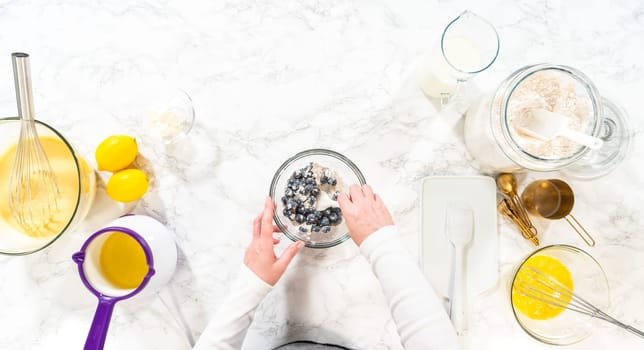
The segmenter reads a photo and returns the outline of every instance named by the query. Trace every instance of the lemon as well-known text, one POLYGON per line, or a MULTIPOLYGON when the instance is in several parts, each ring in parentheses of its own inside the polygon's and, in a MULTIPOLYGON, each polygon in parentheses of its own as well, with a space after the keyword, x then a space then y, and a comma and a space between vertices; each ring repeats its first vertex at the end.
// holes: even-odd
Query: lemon
POLYGON ((145 194, 148 188, 149 184, 146 174, 142 171, 137 169, 127 169, 125 170, 119 171, 113 174, 108 181, 106 188, 106 192, 110 198, 116 201, 123 202, 129 202, 137 200, 145 194))
POLYGON ((102 141, 96 149, 95 156, 99 170, 103 171, 104 170, 114 172, 121 170, 129 166, 136 158, 138 151, 138 147, 135 139, 129 136, 123 135, 113 135, 102 141))

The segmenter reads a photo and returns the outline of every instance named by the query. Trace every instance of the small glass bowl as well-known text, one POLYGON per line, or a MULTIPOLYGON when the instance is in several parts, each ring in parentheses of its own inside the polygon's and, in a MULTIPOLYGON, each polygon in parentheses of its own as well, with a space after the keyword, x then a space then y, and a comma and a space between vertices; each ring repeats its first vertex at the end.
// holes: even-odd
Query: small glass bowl
POLYGON ((516 309, 512 300, 512 289, 518 273, 528 259, 534 256, 547 256, 557 259, 567 267, 571 274, 573 282, 573 293, 591 303, 603 311, 608 312, 610 301, 608 281, 604 271, 598 262, 586 252, 578 248, 567 245, 552 245, 544 247, 533 252, 521 262, 514 272, 509 288, 509 299, 515 318, 523 330, 534 338, 546 344, 563 346, 580 342, 592 334, 598 320, 589 316, 566 309, 555 317, 543 320, 531 319, 516 309))
POLYGON ((147 103, 149 104, 144 112, 142 123, 144 134, 157 139, 166 144, 171 144, 186 138, 194 126, 195 118, 195 113, 192 98, 184 89, 159 90, 153 99, 148 99, 147 103))
POLYGON ((365 185, 366 181, 362 173, 353 162, 341 154, 327 149, 311 149, 300 152, 286 160, 279 168, 273 178, 270 188, 270 196, 275 203, 274 220, 277 225, 284 234, 293 241, 300 240, 304 242, 306 247, 313 248, 327 248, 335 246, 349 239, 350 235, 344 220, 329 233, 313 232, 303 234, 297 229, 298 225, 292 223, 290 219, 283 215, 284 205, 281 200, 288 180, 295 170, 301 169, 313 162, 335 171, 345 187, 343 191, 348 191, 350 185, 355 184, 365 185))

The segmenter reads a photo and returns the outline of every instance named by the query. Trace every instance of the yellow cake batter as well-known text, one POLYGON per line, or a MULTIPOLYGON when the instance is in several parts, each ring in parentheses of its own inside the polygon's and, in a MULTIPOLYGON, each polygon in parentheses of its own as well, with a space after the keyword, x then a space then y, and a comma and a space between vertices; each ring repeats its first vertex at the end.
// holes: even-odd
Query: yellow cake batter
MULTIPOLYGON (((45 227, 33 228, 23 228, 17 223, 12 214, 9 204, 9 184, 15 156, 17 144, 6 150, 4 154, 0 155, 0 192, 4 198, 0 203, 0 219, 9 223, 19 231, 27 235, 38 238, 53 236, 61 232, 72 219, 78 202, 79 192, 79 177, 73 155, 67 145, 60 139, 53 137, 40 137, 40 141, 47 156, 56 179, 59 191, 57 199, 57 209, 52 214, 50 218, 34 217, 35 222, 46 222, 45 227)), ((82 176, 88 178, 91 171, 83 160, 79 158, 82 176)), ((90 181, 83 181, 82 193, 89 193, 90 181)))

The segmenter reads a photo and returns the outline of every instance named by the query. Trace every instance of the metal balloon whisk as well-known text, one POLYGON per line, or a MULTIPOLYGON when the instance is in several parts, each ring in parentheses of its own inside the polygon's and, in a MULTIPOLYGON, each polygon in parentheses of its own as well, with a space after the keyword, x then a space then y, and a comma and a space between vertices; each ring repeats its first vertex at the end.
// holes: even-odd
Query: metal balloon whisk
POLYGON ((578 295, 551 276, 537 269, 530 267, 524 267, 527 271, 527 278, 522 282, 517 283, 516 287, 519 292, 529 297, 546 304, 552 306, 566 309, 611 323, 624 329, 640 337, 644 338, 644 332, 617 320, 604 312, 585 299, 578 295))
POLYGON ((54 173, 44 150, 37 132, 34 116, 29 61, 29 55, 24 53, 13 53, 12 57, 18 110, 21 122, 20 134, 9 183, 9 203, 13 217, 24 230, 33 235, 37 236, 40 231, 47 228, 58 208, 57 198, 59 194, 59 190, 54 173))

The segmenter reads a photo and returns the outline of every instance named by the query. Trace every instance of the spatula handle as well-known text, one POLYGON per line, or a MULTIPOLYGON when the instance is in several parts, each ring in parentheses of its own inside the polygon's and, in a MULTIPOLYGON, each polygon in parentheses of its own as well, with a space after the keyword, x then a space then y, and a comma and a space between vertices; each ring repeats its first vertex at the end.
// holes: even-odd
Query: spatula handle
POLYGON ((467 330, 466 305, 465 292, 465 261, 464 246, 456 246, 455 249, 454 272, 454 276, 452 294, 452 299, 450 305, 450 317, 457 333, 460 336, 464 335, 467 330))

